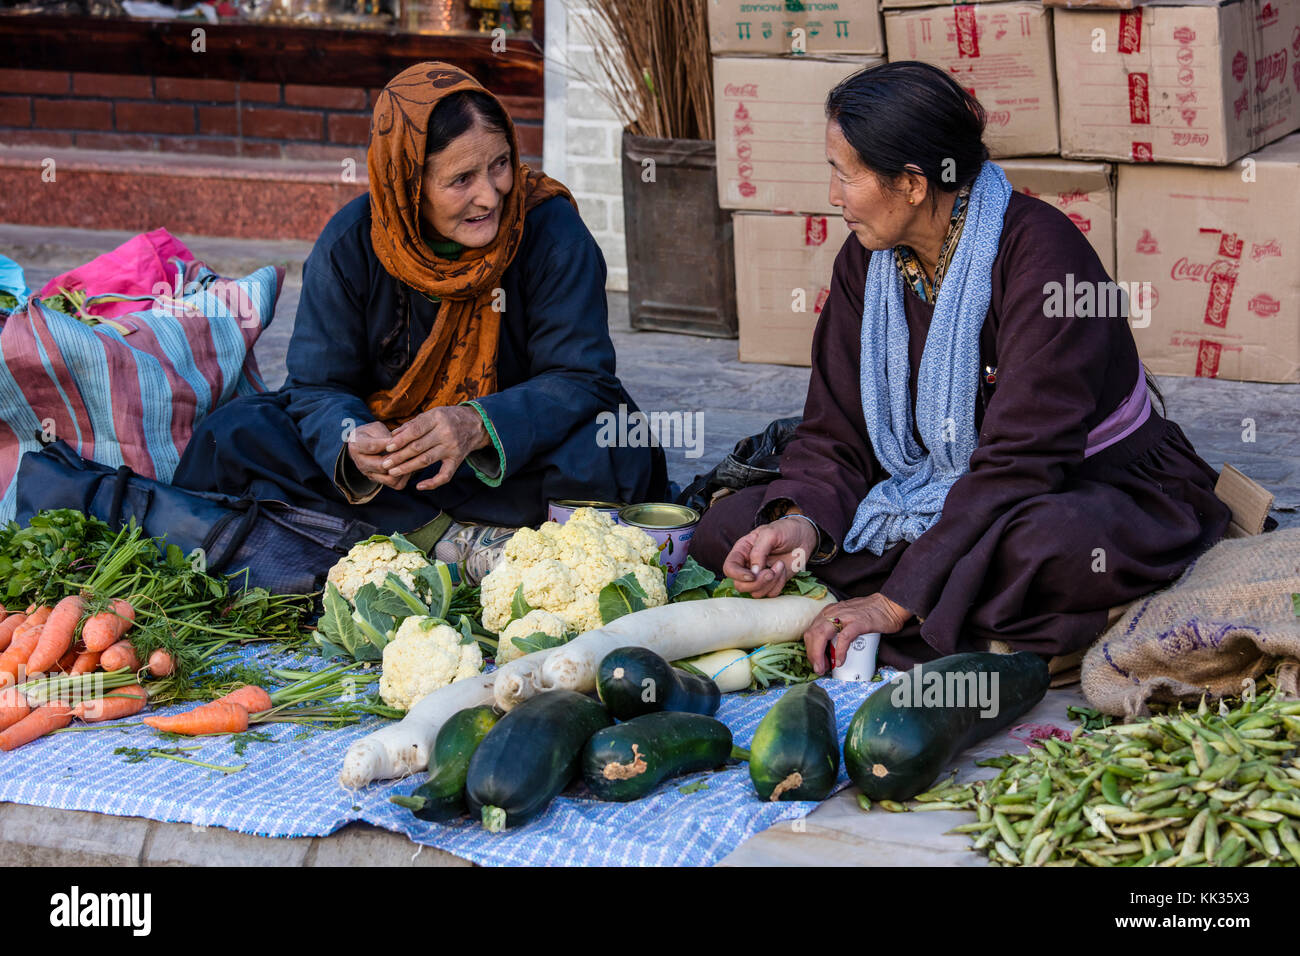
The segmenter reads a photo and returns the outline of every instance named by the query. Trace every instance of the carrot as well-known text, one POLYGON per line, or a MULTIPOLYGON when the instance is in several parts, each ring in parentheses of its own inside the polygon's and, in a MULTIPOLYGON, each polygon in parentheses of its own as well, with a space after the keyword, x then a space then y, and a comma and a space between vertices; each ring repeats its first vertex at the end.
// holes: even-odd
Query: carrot
POLYGON ((32 711, 25 695, 17 687, 7 687, 0 691, 0 732, 27 716, 32 711))
POLYGON ((81 652, 74 647, 61 657, 55 666, 55 670, 61 673, 68 674, 81 652))
POLYGON ((9 648, 0 655, 0 687, 16 681, 20 672, 26 671, 28 660, 33 650, 39 642, 44 625, 39 624, 34 627, 25 625, 16 632, 9 648))
POLYGON ((139 713, 146 706, 148 698, 147 691, 138 684, 117 688, 102 697, 82 702, 72 709, 74 716, 86 722, 94 722, 118 719, 139 713))
POLYGON ((78 655, 69 672, 74 675, 89 673, 93 672, 99 665, 101 654, 100 652, 84 651, 78 655))
POLYGON ((32 651, 28 662, 28 672, 35 674, 44 673, 54 666, 71 647, 75 638, 76 627, 85 610, 85 601, 78 595, 71 595, 59 601, 45 623, 39 643, 32 651))
POLYGON ((175 660, 170 653, 162 649, 157 649, 151 653, 148 659, 147 667, 150 674, 155 677, 164 677, 173 673, 175 669, 175 660))
POLYGON ((0 733, 0 750, 11 751, 53 731, 67 726, 71 722, 73 714, 72 709, 63 704, 47 704, 37 708, 7 729, 0 733))
POLYGON ((235 703, 245 708, 250 714, 257 713, 271 709, 274 705, 267 691, 256 685, 245 685, 229 693, 218 699, 219 702, 235 703))
POLYGON ((115 598, 109 610, 94 615, 83 625, 82 636, 89 651, 101 651, 105 650, 121 639, 132 624, 135 612, 133 606, 125 600, 115 598))
POLYGON ((134 648, 130 641, 125 639, 115 643, 101 653, 100 660, 101 667, 106 671, 114 671, 125 667, 136 671, 141 666, 134 648))
POLYGON ((238 704, 222 701, 215 701, 183 713, 169 716, 154 716, 144 718, 144 723, 160 731, 189 735, 237 733, 247 730, 249 723, 247 710, 238 704))
POLYGON ((10 612, 2 605, 0 605, 0 623, 8 616, 10 612))
POLYGON ((25 614, 18 613, 9 615, 0 625, 0 652, 4 651, 9 645, 15 632, 28 618, 25 614))

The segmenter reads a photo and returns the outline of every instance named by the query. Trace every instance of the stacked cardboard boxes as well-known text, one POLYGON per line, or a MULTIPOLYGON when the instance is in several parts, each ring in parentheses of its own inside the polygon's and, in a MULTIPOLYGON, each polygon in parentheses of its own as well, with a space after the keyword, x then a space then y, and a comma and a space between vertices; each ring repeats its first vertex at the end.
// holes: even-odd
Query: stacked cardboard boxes
POLYGON ((1194 375, 1271 382, 1300 382, 1300 298, 1296 286, 1300 232, 1291 227, 1300 175, 1300 152, 1289 134, 1300 128, 1300 3, 1284 0, 1152 0, 1139 7, 1123 0, 1048 0, 1072 7, 1054 11, 1062 154, 1068 157, 1118 160, 1116 277, 1122 284, 1137 283, 1151 314, 1133 329, 1144 362, 1155 374, 1194 375))
POLYGON ((713 51, 720 202, 734 217, 741 360, 805 364, 835 257, 849 233, 829 199, 829 174, 824 155, 824 97, 832 86, 855 71, 889 60, 919 59, 940 66, 974 92, 989 113, 986 142, 1016 189, 1055 205, 1084 232, 1110 276, 1142 289, 1133 332, 1152 372, 1282 382, 1300 381, 1300 208, 1300 136, 1277 142, 1300 128, 1300 0, 1001 0, 972 4, 925 0, 829 0, 792 14, 784 0, 708 0, 713 51))
POLYGON ((826 160, 824 102, 829 91, 846 76, 883 62, 884 38, 877 0, 827 0, 814 4, 789 4, 782 0, 708 0, 714 83, 718 187, 721 207, 733 211, 741 361, 809 365, 812 333, 825 296, 833 261, 849 233, 838 210, 829 203, 830 170, 826 160))

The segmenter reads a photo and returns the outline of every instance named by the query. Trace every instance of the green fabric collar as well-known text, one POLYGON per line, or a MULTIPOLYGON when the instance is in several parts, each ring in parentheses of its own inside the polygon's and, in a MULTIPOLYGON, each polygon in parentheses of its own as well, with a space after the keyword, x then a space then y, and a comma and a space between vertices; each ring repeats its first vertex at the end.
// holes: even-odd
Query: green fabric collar
POLYGON ((459 254, 463 251, 464 247, 458 243, 446 240, 435 242, 425 239, 426 244, 433 252, 441 257, 454 259, 458 258, 459 254))

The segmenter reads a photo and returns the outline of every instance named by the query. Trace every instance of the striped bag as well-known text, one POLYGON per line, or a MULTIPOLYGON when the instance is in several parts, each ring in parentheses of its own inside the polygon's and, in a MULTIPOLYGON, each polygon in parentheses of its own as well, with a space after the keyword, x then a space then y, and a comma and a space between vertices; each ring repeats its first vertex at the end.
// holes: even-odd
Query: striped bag
POLYGON ((217 406, 235 397, 265 391, 253 353, 253 344, 272 318, 285 272, 268 265, 239 280, 221 278, 200 262, 173 257, 168 262, 177 296, 147 297, 150 307, 104 320, 83 320, 51 309, 35 299, 5 318, 0 345, 0 521, 11 521, 15 512, 15 479, 21 455, 57 438, 67 442, 81 457, 114 467, 125 465, 141 475, 168 483, 196 424, 217 406))

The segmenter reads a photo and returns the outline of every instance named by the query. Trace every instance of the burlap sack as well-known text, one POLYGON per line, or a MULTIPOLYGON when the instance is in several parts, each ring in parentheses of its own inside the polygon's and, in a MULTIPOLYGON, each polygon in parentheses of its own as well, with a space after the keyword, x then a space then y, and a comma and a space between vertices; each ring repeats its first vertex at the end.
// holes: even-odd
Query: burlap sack
POLYGON ((1223 540, 1195 561, 1174 585, 1138 601, 1093 644, 1083 660, 1081 682, 1089 703, 1106 714, 1131 716, 1148 713, 1148 702, 1197 701, 1205 691, 1212 697, 1239 695, 1278 663, 1283 692, 1295 697, 1300 669, 1300 621, 1291 595, 1300 593, 1300 527, 1255 536, 1223 540))

